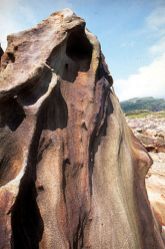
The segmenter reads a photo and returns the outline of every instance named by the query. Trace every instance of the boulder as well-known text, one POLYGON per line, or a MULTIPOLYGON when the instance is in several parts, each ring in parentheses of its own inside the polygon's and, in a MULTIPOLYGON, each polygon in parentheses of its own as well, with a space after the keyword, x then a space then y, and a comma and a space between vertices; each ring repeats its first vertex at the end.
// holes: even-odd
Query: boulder
POLYGON ((68 9, 55 13, 32 29, 8 36, 8 46, 1 59, 0 88, 0 227, 0 248, 29 249, 78 249, 82 248, 105 249, 161 249, 165 248, 159 227, 153 216, 148 199, 145 186, 145 177, 152 161, 145 149, 135 137, 128 126, 112 87, 113 80, 109 72, 97 38, 85 28, 85 21, 68 9))

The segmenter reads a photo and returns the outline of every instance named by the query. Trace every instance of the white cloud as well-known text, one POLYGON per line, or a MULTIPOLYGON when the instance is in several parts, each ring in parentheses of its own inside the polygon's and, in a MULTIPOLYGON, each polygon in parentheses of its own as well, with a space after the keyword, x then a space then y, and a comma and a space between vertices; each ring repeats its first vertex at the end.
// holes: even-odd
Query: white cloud
POLYGON ((150 64, 146 66, 139 68, 139 69, 136 74, 133 74, 128 77, 128 79, 120 79, 116 80, 115 85, 115 89, 120 100, 124 100, 135 97, 143 97, 148 96, 161 97, 165 97, 165 53, 164 55, 155 60, 150 64))
POLYGON ((152 61, 149 65, 142 66, 133 74, 132 74, 126 79, 117 79, 115 82, 115 89, 120 100, 124 100, 135 97, 144 97, 146 96, 161 97, 165 98, 165 14, 164 16, 165 10, 165 6, 161 5, 152 12, 146 19, 146 25, 143 30, 157 38, 157 40, 152 46, 148 48, 148 52, 152 55, 152 61))
POLYGON ((149 48, 149 52, 153 55, 156 55, 154 56, 160 55, 165 52, 165 36, 163 36, 160 40, 149 48))

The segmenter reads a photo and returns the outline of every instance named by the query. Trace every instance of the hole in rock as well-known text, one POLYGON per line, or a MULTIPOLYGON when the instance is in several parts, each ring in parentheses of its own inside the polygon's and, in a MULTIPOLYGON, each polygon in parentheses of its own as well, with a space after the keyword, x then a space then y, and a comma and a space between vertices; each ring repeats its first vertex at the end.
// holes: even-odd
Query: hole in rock
POLYGON ((84 27, 80 26, 75 28, 71 31, 70 32, 66 41, 62 43, 58 46, 54 48, 51 54, 46 63, 52 68, 56 74, 60 75, 61 79, 69 83, 73 83, 78 75, 78 72, 86 72, 89 70, 92 56, 93 48, 85 33, 84 27))
POLYGON ((0 128, 5 127, 3 126, 7 126, 11 129, 9 130, 15 131, 19 126, 22 122, 25 117, 25 114, 23 109, 19 103, 18 103, 16 99, 12 98, 9 99, 0 104, 0 128))
POLYGON ((39 249, 39 241, 41 240, 44 228, 43 221, 40 214, 39 209, 37 205, 36 198, 37 195, 34 181, 32 179, 30 180, 24 180, 20 187, 19 194, 16 201, 12 211, 11 221, 12 225, 12 238, 11 243, 12 249, 39 249))
POLYGON ((44 129, 55 130, 58 128, 62 129, 66 127, 67 126, 68 118, 68 110, 67 105, 61 93, 60 84, 59 82, 58 82, 42 109, 42 114, 43 114, 41 122, 43 123, 43 127, 44 129))
POLYGON ((44 223, 39 210, 37 202, 37 191, 35 183, 37 175, 36 176, 37 153, 41 134, 43 125, 40 121, 40 118, 38 117, 36 128, 29 150, 26 168, 26 171, 19 185, 19 192, 17 196, 16 200, 12 209, 11 216, 12 235, 11 242, 11 249, 39 249, 39 241, 41 241, 44 229, 44 223))
POLYGON ((13 53, 9 52, 7 54, 10 61, 13 63, 15 62, 15 57, 13 53))
POLYGON ((44 191, 44 187, 41 185, 39 186, 38 187, 38 191, 44 191))
POLYGON ((66 62, 65 67, 66 71, 68 68, 68 64, 66 62))
POLYGON ((61 78, 65 81, 71 83, 73 83, 76 79, 78 75, 78 72, 85 72, 89 71, 92 55, 93 47, 91 43, 89 41, 85 33, 84 28, 85 27, 76 27, 69 35, 67 40, 66 49, 65 63, 63 71, 59 72, 61 73, 61 78))
POLYGON ((4 52, 3 51, 1 47, 0 45, 0 60, 4 52))
POLYGON ((77 28, 71 32, 69 36, 67 41, 66 52, 67 56, 71 58, 71 59, 76 61, 81 60, 88 60, 88 69, 90 65, 90 61, 92 56, 92 48, 93 48, 87 37, 85 33, 84 28, 80 27, 79 27, 77 28))
POLYGON ((27 105, 26 106, 35 104, 35 102, 47 92, 50 82, 51 82, 52 74, 50 70, 46 68, 42 74, 40 78, 37 78, 31 82, 30 82, 23 88, 22 89, 19 93, 19 100, 23 105, 27 105))

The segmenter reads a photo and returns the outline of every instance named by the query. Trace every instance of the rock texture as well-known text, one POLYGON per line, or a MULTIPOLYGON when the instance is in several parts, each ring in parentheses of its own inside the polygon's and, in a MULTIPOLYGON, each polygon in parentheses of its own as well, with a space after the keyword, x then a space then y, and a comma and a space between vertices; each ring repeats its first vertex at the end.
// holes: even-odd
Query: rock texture
POLYGON ((157 218, 160 224, 164 227, 165 227, 165 181, 165 153, 152 153, 154 152, 150 153, 154 161, 154 163, 152 167, 149 171, 146 178, 146 184, 150 202, 153 208, 157 218))
POLYGON ((127 121, 130 127, 132 128, 135 135, 142 143, 149 152, 153 152, 152 151, 157 153, 160 152, 165 152, 165 116, 164 112, 165 111, 161 112, 150 114, 143 118, 136 118, 130 119, 132 118, 127 118, 127 121))
POLYGON ((165 129, 164 124, 165 122, 164 113, 160 112, 161 113, 154 113, 151 115, 149 115, 145 118, 130 118, 127 119, 128 123, 133 130, 135 134, 149 151, 150 151, 150 155, 153 160, 153 165, 149 170, 146 177, 146 183, 147 191, 149 198, 151 204, 155 215, 159 223, 162 227, 162 234, 165 241, 165 183, 165 154, 163 148, 165 148, 165 129))
POLYGON ((71 10, 66 9, 54 14, 34 28, 8 37, 8 46, 1 59, 0 90, 0 220, 0 248, 29 249, 71 249, 89 248, 98 249, 161 249, 165 248, 158 225, 152 214, 146 192, 144 180, 151 163, 151 159, 128 127, 115 94, 111 88, 112 80, 101 52, 97 38, 86 29, 84 20, 76 16, 71 10))

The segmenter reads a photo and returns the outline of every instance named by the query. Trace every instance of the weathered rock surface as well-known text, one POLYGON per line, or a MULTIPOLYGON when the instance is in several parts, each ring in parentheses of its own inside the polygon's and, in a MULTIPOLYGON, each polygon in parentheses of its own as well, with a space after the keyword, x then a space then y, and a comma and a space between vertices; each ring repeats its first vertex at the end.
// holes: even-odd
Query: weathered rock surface
MULTIPOLYGON (((156 152, 165 152, 165 118, 161 117, 161 112, 159 113, 151 114, 144 118, 134 118, 132 119, 128 118, 127 120, 130 127, 132 128, 135 135, 142 143, 149 152, 151 151, 156 152), (160 118, 159 116, 160 114, 160 118)), ((162 115, 164 113, 163 111, 162 115)))
POLYGON ((165 227, 165 153, 153 153, 153 152, 149 154, 152 156, 154 162, 152 167, 149 171, 146 178, 146 185, 150 202, 154 210, 156 216, 160 224, 164 227, 165 227))
POLYGON ((162 227, 162 231, 164 239, 165 240, 165 202, 165 145, 165 120, 162 116, 163 113, 157 113, 150 115, 146 118, 140 118, 127 119, 129 125, 133 130, 134 133, 140 140, 146 148, 147 150, 151 151, 150 155, 153 160, 153 164, 151 168, 150 168, 146 177, 146 183, 147 191, 149 198, 151 204, 155 215, 159 223, 162 227))
POLYGON ((97 38, 86 29, 84 20, 75 15, 68 9, 61 12, 55 13, 36 27, 32 29, 8 37, 8 47, 1 59, 0 90, 0 220, 0 248, 29 249, 67 249, 71 248, 116 249, 161 249, 165 248, 158 225, 154 219, 151 211, 145 188, 145 176, 151 164, 151 160, 144 148, 135 137, 128 127, 115 94, 111 88, 112 80, 107 68, 97 38))

